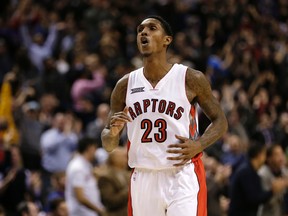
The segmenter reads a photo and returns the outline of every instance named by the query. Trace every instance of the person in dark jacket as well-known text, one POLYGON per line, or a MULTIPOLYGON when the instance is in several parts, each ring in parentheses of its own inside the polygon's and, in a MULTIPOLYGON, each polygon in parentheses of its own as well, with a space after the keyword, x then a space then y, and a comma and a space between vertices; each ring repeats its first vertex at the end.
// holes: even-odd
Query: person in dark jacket
POLYGON ((248 159, 237 169, 235 174, 231 180, 230 191, 230 200, 231 198, 229 209, 228 216, 257 216, 258 207, 262 204, 268 201, 273 195, 281 192, 286 186, 286 182, 282 179, 275 179, 272 184, 271 190, 265 191, 261 183, 261 179, 257 172, 264 163, 266 159, 266 147, 264 144, 254 141, 250 143, 250 145, 247 153, 248 159))

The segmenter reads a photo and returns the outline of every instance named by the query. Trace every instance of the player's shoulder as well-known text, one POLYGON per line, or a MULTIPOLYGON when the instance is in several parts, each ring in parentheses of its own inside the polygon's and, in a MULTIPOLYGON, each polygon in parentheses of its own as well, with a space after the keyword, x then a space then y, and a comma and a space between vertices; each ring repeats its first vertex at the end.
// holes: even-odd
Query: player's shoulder
POLYGON ((205 78, 205 74, 204 76, 203 72, 200 71, 192 68, 191 67, 187 67, 186 77, 190 79, 197 80, 197 79, 201 79, 205 78))
POLYGON ((188 67, 187 70, 186 75, 186 79, 185 83, 187 91, 189 92, 193 92, 193 94, 198 95, 203 95, 203 93, 209 93, 211 90, 210 83, 206 77, 204 73, 198 70, 188 67))
POLYGON ((120 88, 126 86, 127 86, 127 84, 129 79, 129 75, 131 73, 129 73, 127 74, 126 74, 121 78, 117 81, 116 86, 116 87, 120 88))
POLYGON ((140 70, 141 70, 141 68, 137 68, 139 69, 136 69, 126 74, 121 78, 119 79, 116 85, 118 87, 122 87, 120 88, 127 87, 128 81, 130 76, 136 73, 140 70))
POLYGON ((189 87, 194 87, 205 86, 209 83, 204 73, 198 70, 189 67, 187 68, 186 77, 186 85, 191 86, 189 87))
POLYGON ((137 70, 134 70, 126 74, 121 78, 117 81, 116 85, 113 91, 113 98, 118 98, 118 99, 123 97, 124 98, 126 97, 126 93, 128 86, 129 77, 134 73, 137 72, 138 68, 137 70))

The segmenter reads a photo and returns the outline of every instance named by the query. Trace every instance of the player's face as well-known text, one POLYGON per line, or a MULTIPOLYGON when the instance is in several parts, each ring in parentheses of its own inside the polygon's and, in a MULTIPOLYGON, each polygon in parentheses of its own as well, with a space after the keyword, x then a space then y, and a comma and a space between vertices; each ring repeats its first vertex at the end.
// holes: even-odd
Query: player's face
POLYGON ((166 52, 167 47, 170 43, 171 41, 171 37, 166 35, 166 34, 160 23, 157 19, 149 18, 147 19, 146 19, 138 26, 137 31, 137 45, 139 50, 142 55, 147 56, 151 55, 153 53, 162 52, 166 52))

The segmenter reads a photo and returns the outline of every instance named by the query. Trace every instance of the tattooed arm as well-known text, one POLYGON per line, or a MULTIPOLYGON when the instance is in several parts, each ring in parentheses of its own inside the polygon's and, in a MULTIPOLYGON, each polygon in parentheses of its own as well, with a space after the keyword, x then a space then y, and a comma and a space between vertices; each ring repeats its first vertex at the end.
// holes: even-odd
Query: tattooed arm
POLYGON ((123 78, 118 81, 111 95, 110 105, 111 107, 106 127, 103 130, 101 134, 102 144, 103 147, 109 152, 116 148, 119 144, 119 141, 121 133, 125 125, 128 121, 131 121, 130 117, 127 114, 127 108, 125 107, 126 91, 127 89, 128 75, 125 75, 123 78))
POLYGON ((188 99, 192 102, 197 102, 207 117, 210 119, 211 123, 207 128, 203 135, 197 140, 201 144, 202 150, 203 150, 209 146, 217 141, 226 131, 228 126, 226 118, 224 113, 220 106, 220 105, 216 98, 213 96, 210 84, 206 78, 203 73, 190 69, 187 72, 186 86, 187 95, 188 99))
POLYGON ((176 138, 180 140, 180 143, 174 144, 169 145, 167 152, 170 153, 178 154, 178 156, 170 157, 166 158, 169 160, 174 160, 179 162, 174 165, 176 166, 180 166, 184 164, 190 160, 196 155, 201 152, 209 146, 216 142, 226 131, 228 126, 226 117, 217 100, 212 93, 211 87, 209 83, 204 74, 198 71, 188 68, 186 75, 186 92, 188 100, 192 103, 198 103, 201 108, 207 117, 210 119, 211 123, 207 128, 202 136, 198 139, 194 141, 186 137, 176 135, 176 138))

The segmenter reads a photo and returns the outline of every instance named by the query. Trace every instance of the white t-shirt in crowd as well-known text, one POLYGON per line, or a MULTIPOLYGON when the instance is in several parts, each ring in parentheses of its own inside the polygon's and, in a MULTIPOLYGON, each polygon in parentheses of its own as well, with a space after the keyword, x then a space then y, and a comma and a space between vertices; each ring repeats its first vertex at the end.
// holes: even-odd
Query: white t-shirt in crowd
POLYGON ((76 155, 71 161, 67 167, 66 176, 66 186, 65 195, 66 201, 68 206, 69 216, 98 216, 98 214, 79 203, 76 198, 74 192, 73 188, 78 187, 83 188, 83 192, 87 199, 98 207, 103 208, 101 201, 100 194, 97 184, 97 182, 93 174, 93 169, 92 164, 80 155, 76 155))

